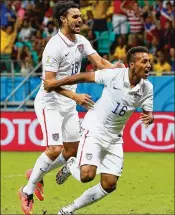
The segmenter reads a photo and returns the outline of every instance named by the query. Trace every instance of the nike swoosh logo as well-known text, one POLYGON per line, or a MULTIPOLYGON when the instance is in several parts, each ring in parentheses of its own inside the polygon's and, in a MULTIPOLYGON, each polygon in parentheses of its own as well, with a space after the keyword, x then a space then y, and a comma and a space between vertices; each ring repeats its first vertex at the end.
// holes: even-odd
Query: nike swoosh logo
POLYGON ((121 89, 114 86, 113 85, 113 89, 121 90, 121 89))
POLYGON ((40 167, 40 171, 45 172, 48 170, 45 170, 41 168, 40 167))
POLYGON ((69 53, 68 53, 64 55, 66 56, 64 57, 67 57, 69 53))

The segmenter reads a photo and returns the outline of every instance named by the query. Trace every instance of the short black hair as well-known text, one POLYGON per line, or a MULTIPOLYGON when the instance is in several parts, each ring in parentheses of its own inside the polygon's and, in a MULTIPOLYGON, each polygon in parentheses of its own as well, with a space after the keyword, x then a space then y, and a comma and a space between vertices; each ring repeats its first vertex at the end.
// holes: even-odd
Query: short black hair
POLYGON ((64 18, 67 14, 69 9, 72 8, 78 8, 79 10, 79 5, 72 1, 66 1, 62 0, 64 1, 60 1, 55 4, 53 8, 53 20, 60 28, 62 25, 62 21, 60 19, 61 16, 64 16, 64 18))
POLYGON ((127 61, 128 67, 130 63, 135 61, 135 53, 141 53, 139 52, 144 53, 149 53, 147 48, 142 46, 138 46, 134 47, 130 49, 129 50, 127 53, 127 61))

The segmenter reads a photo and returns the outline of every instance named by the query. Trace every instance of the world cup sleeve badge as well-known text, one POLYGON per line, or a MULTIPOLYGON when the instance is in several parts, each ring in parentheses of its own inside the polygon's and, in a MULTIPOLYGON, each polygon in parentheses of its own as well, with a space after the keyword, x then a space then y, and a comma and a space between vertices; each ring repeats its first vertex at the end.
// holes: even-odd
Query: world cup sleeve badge
POLYGON ((53 60, 51 56, 47 56, 45 59, 45 63, 46 65, 50 65, 51 64, 53 60))

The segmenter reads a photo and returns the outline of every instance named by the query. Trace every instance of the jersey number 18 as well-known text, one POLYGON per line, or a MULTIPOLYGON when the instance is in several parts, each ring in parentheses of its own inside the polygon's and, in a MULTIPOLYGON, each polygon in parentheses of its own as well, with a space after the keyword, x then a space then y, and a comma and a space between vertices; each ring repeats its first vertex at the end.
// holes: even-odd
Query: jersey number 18
POLYGON ((79 67, 79 62, 75 62, 75 64, 72 64, 72 74, 70 75, 76 75, 74 74, 78 73, 79 67))

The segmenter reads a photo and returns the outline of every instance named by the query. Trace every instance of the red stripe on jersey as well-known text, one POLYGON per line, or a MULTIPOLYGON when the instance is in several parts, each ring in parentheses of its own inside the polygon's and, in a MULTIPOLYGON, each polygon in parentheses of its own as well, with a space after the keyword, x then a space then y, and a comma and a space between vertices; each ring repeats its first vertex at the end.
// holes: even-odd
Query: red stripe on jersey
POLYGON ((78 167, 79 166, 80 167, 81 162, 83 153, 83 149, 85 144, 85 142, 87 135, 89 132, 88 130, 84 136, 84 139, 82 148, 80 158, 78 167))
POLYGON ((43 111, 44 123, 46 136, 46 144, 48 148, 48 134, 47 129, 46 122, 45 109, 43 109, 43 111))

